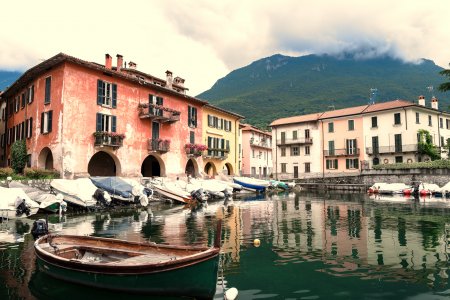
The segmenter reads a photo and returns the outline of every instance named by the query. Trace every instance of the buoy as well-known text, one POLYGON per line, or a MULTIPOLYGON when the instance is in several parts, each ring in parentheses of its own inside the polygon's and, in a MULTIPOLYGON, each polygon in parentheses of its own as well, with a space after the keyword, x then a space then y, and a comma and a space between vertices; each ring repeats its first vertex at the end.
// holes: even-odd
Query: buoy
POLYGON ((233 287, 233 288, 228 289, 225 293, 225 299, 228 300, 232 300, 236 299, 238 295, 238 291, 237 289, 233 287))
POLYGON ((253 241, 255 247, 259 247, 260 245, 260 240, 259 239, 255 239, 254 242, 253 241))

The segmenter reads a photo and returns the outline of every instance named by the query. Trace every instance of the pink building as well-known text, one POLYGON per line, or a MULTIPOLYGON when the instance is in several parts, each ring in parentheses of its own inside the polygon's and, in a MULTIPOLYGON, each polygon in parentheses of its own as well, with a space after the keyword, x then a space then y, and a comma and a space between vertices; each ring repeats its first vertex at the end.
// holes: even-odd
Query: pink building
POLYGON ((265 178, 272 174, 272 136, 271 132, 261 130, 253 126, 246 124, 242 124, 241 128, 242 136, 242 175, 261 178, 265 178))

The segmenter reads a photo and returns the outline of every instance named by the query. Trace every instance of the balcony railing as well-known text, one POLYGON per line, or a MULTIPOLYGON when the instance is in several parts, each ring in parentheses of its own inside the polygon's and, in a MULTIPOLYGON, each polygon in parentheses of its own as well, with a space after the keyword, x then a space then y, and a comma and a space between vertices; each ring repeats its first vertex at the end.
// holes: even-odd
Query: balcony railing
POLYGON ((94 135, 94 145, 97 146, 103 147, 104 146, 116 148, 123 146, 123 139, 126 137, 124 136, 125 135, 106 132, 95 132, 94 135))
POLYGON ((411 144, 407 145, 400 145, 388 146, 370 147, 366 147, 366 153, 369 155, 385 154, 394 153, 415 152, 419 151, 418 150, 418 145, 416 144, 411 144))
POLYGON ((299 137, 301 138, 293 139, 281 139, 277 140, 277 146, 287 145, 302 144, 311 144, 313 143, 313 139, 310 137, 299 137))
POLYGON ((358 148, 350 148, 348 149, 340 149, 328 150, 324 150, 324 156, 358 156, 360 153, 360 149, 358 148))
POLYGON ((259 140, 259 141, 252 138, 250 140, 250 145, 254 147, 258 147, 271 149, 271 147, 267 142, 266 140, 259 140))
POLYGON ((169 151, 170 151, 170 142, 169 140, 153 139, 149 139, 148 142, 148 150, 154 152, 165 153, 169 151))
POLYGON ((141 103, 138 108, 139 110, 139 116, 141 119, 148 118, 155 121, 159 121, 163 123, 169 123, 176 122, 180 120, 180 112, 166 107, 154 104, 146 103, 141 103))
POLYGON ((223 160, 228 158, 228 154, 230 150, 231 149, 225 148, 212 148, 205 151, 204 156, 206 158, 218 159, 223 160))

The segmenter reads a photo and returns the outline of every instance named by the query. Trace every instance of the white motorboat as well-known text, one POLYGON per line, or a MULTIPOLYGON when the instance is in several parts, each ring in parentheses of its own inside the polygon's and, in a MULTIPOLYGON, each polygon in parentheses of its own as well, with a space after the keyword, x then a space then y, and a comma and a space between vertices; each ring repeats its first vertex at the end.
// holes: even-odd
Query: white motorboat
POLYGON ((387 183, 385 184, 380 186, 380 187, 378 191, 379 194, 403 194, 405 190, 407 190, 411 188, 412 187, 403 183, 387 183))
POLYGON ((193 178, 189 178, 189 183, 186 184, 186 191, 191 193, 196 190, 202 189, 209 194, 212 198, 219 199, 223 199, 231 195, 233 191, 233 188, 227 184, 217 181, 219 180, 211 179, 205 180, 193 178))
POLYGON ((251 191, 263 192, 269 187, 270 183, 270 182, 266 180, 262 180, 254 178, 246 177, 234 177, 233 179, 235 183, 241 184, 243 188, 246 189, 253 190, 251 191))
POLYGON ((65 212, 68 204, 64 200, 62 194, 56 195, 22 183, 13 181, 9 185, 10 187, 15 188, 20 188, 28 195, 30 199, 38 203, 41 210, 54 213, 59 212, 65 212))
POLYGON ((192 199, 190 195, 187 191, 182 189, 176 182, 167 181, 165 182, 161 179, 155 179, 149 182, 154 192, 158 193, 162 197, 179 202, 185 204, 190 203, 192 199))
POLYGON ((20 188, 6 188, 0 187, 0 218, 9 219, 24 218, 37 213, 39 209, 39 204, 29 198, 27 194, 20 188))
MULTIPOLYGON (((92 182, 89 178, 80 178, 75 180, 63 179, 56 179, 52 180, 51 184, 51 188, 57 193, 61 193, 63 195, 63 199, 68 203, 85 208, 93 207, 97 204, 97 200, 94 196, 97 190, 97 188, 92 182)), ((105 199, 110 201, 110 197, 108 200, 108 196, 105 191, 105 199)))

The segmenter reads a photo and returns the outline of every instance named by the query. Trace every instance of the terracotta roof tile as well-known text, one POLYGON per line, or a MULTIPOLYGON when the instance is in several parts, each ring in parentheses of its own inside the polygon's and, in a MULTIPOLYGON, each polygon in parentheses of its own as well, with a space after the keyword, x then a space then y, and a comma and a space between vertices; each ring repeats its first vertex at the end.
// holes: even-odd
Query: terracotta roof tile
POLYGON ((416 106, 416 104, 412 102, 404 100, 393 100, 395 101, 390 101, 386 102, 373 104, 368 107, 364 112, 365 113, 375 112, 385 110, 397 108, 407 107, 412 106, 416 106))
POLYGON ((363 113, 364 111, 368 106, 369 105, 363 105, 361 106, 351 107, 347 108, 329 111, 324 112, 321 116, 320 119, 325 119, 339 117, 351 115, 355 115, 363 113))
POLYGON ((298 123, 309 122, 318 120, 322 114, 323 113, 314 113, 312 114, 295 116, 291 117, 281 118, 273 121, 269 126, 274 126, 287 124, 298 123))

